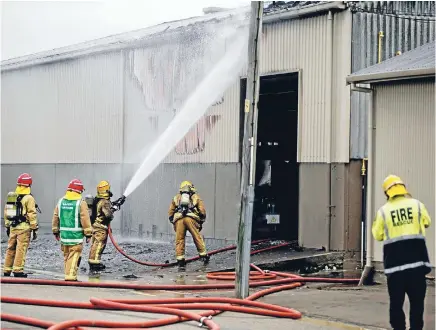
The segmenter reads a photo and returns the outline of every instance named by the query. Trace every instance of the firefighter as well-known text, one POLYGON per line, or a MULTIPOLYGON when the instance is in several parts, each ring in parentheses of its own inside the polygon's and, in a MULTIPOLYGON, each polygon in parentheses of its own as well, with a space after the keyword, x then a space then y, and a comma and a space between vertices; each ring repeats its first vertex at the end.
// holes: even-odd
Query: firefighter
POLYGON ((32 177, 27 173, 22 173, 17 180, 17 186, 15 192, 8 193, 6 206, 4 212, 5 225, 8 238, 8 244, 5 258, 4 269, 4 276, 10 276, 12 271, 15 277, 28 277, 24 272, 24 268, 28 247, 31 239, 35 240, 37 236, 38 225, 37 214, 38 207, 33 196, 31 194, 32 177))
POLYGON ((372 229, 373 237, 379 241, 383 241, 384 271, 387 277, 388 292, 390 299, 390 323, 394 330, 406 330, 405 315, 403 311, 403 305, 406 293, 410 302, 410 329, 423 329, 424 300, 426 293, 426 276, 431 270, 425 238, 425 232, 432 222, 424 204, 418 200, 412 198, 400 176, 390 175, 383 181, 383 190, 388 200, 378 211, 372 229))
POLYGON ((80 264, 83 245, 83 238, 85 237, 88 244, 92 236, 92 230, 87 203, 81 199, 84 188, 83 183, 77 179, 73 179, 68 186, 65 196, 61 198, 55 208, 52 221, 52 231, 56 239, 61 242, 61 249, 64 255, 64 272, 66 281, 77 281, 77 271, 80 264))
POLYGON ((201 199, 192 183, 188 181, 183 181, 180 186, 179 193, 172 199, 169 210, 169 221, 171 222, 176 233, 176 257, 179 268, 184 268, 186 264, 185 257, 185 241, 186 233, 188 230, 191 234, 195 244, 201 260, 206 264, 208 263, 210 258, 207 251, 203 238, 200 233, 203 224, 206 218, 206 213, 203 201, 201 199))
POLYGON ((88 262, 90 266, 90 272, 106 269, 105 265, 101 263, 101 256, 106 246, 108 237, 108 227, 114 216, 114 209, 110 199, 113 195, 109 188, 111 188, 109 182, 105 181, 101 181, 97 186, 97 197, 93 200, 91 221, 93 228, 92 242, 88 262))

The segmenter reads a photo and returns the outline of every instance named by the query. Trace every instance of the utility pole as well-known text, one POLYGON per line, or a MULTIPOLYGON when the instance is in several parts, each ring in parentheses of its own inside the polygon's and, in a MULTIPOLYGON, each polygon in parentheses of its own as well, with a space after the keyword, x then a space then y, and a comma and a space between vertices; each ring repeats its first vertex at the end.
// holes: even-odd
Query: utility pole
POLYGON ((251 13, 249 31, 248 60, 247 83, 245 106, 243 146, 242 151, 241 188, 241 213, 238 230, 236 262, 236 275, 235 292, 237 297, 242 299, 247 297, 249 292, 250 255, 251 245, 252 225, 254 197, 257 136, 257 126, 258 112, 257 108, 259 89, 259 57, 262 28, 263 1, 251 1, 251 13))

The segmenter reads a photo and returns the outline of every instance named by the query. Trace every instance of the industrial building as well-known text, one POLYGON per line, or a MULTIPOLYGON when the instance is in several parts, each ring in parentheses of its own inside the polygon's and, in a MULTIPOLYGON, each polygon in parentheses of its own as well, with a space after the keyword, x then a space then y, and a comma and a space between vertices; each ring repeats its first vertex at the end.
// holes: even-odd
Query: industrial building
MULTIPOLYGON (((428 229, 426 233, 430 261, 434 266, 435 260, 435 232, 434 228, 435 206, 435 137, 435 41, 427 44, 381 63, 359 71, 347 77, 347 81, 352 84, 370 84, 371 90, 367 91, 360 89, 361 92, 367 92, 372 99, 369 118, 373 119, 372 148, 369 157, 373 159, 373 171, 368 174, 373 185, 371 203, 372 214, 385 202, 386 198, 381 188, 381 184, 386 176, 392 173, 400 176, 404 181, 411 195, 425 204, 433 220, 432 227, 428 229)), ((371 256, 378 263, 383 262, 382 244, 376 242, 371 256)))
MULTIPOLYGON (((330 250, 360 251, 362 210, 362 161, 367 155, 366 121, 369 97, 350 90, 345 78, 354 72, 435 40, 435 3, 422 1, 386 2, 304 2, 292 1, 278 4, 267 4, 264 15, 260 69, 261 75, 259 109, 256 200, 253 233, 255 237, 274 237, 297 241, 304 247, 325 247, 330 250), (280 223, 267 224, 264 213, 280 214, 280 223)), ((217 12, 190 19, 162 24, 155 27, 2 62, 2 198, 13 187, 18 174, 25 171, 34 176, 34 193, 44 213, 40 216, 42 225, 50 223, 52 209, 72 177, 82 178, 88 192, 93 192, 98 181, 104 179, 111 181, 115 194, 122 194, 140 159, 140 152, 149 139, 164 130, 162 117, 171 118, 179 105, 173 96, 183 92, 183 78, 187 70, 180 58, 190 59, 189 50, 204 27, 224 24, 232 12, 217 12), (17 135, 16 127, 26 134, 17 135)), ((245 80, 243 72, 239 81, 229 88, 146 181, 129 197, 114 228, 126 235, 162 240, 172 239, 173 230, 168 221, 167 210, 181 180, 192 180, 206 204, 208 215, 203 231, 206 239, 232 241, 236 239, 240 205, 241 141, 245 80)))

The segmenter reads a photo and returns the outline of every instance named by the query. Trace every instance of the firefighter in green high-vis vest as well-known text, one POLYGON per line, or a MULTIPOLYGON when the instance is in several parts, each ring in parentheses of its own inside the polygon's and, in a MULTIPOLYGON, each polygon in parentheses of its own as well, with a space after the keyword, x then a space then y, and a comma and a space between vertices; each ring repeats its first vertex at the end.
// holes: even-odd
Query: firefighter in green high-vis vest
POLYGON ((52 223, 52 231, 56 239, 61 242, 61 248, 64 255, 64 269, 66 281, 77 281, 78 269, 80 265, 84 236, 88 244, 92 235, 92 230, 87 203, 81 199, 84 188, 83 184, 79 179, 74 179, 69 184, 65 196, 61 198, 55 208, 52 223))

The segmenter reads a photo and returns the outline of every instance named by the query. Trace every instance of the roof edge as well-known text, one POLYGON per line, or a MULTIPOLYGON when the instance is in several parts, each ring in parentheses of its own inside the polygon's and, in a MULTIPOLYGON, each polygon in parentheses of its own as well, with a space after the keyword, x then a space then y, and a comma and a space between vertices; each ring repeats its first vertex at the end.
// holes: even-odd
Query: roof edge
POLYGON ((277 22, 307 16, 316 13, 321 13, 336 9, 337 10, 343 10, 347 8, 346 4, 342 1, 331 1, 325 3, 319 4, 319 3, 307 6, 301 8, 291 9, 284 12, 272 13, 264 16, 263 21, 265 24, 277 22))
POLYGON ((385 72, 369 74, 354 76, 348 76, 346 79, 347 85, 354 83, 379 83, 387 81, 398 80, 411 79, 415 79, 428 77, 435 76, 435 67, 427 68, 397 71, 385 72))
POLYGON ((134 47, 146 40, 169 30, 175 30, 181 28, 185 28, 194 24, 199 24, 218 19, 225 19, 240 14, 249 13, 248 6, 230 9, 211 14, 166 22, 140 29, 90 40, 79 43, 26 55, 5 60, 1 62, 1 72, 11 71, 28 67, 52 63, 65 60, 69 60, 95 54, 117 51, 134 47))
MULTIPOLYGON (((184 19, 176 21, 167 22, 141 29, 88 41, 63 47, 5 60, 1 62, 1 72, 6 72, 33 66, 42 65, 65 60, 69 60, 95 54, 118 51, 136 46, 143 40, 152 36, 163 32, 171 28, 176 28, 185 27, 191 24, 200 23, 219 18, 223 18, 237 12, 244 10, 245 7, 239 7, 212 14, 184 19)), ((341 10, 346 9, 346 4, 342 1, 333 1, 324 3, 318 3, 301 8, 293 8, 283 12, 264 14, 263 23, 267 24, 306 16, 317 13, 322 13, 331 10, 341 10)))

